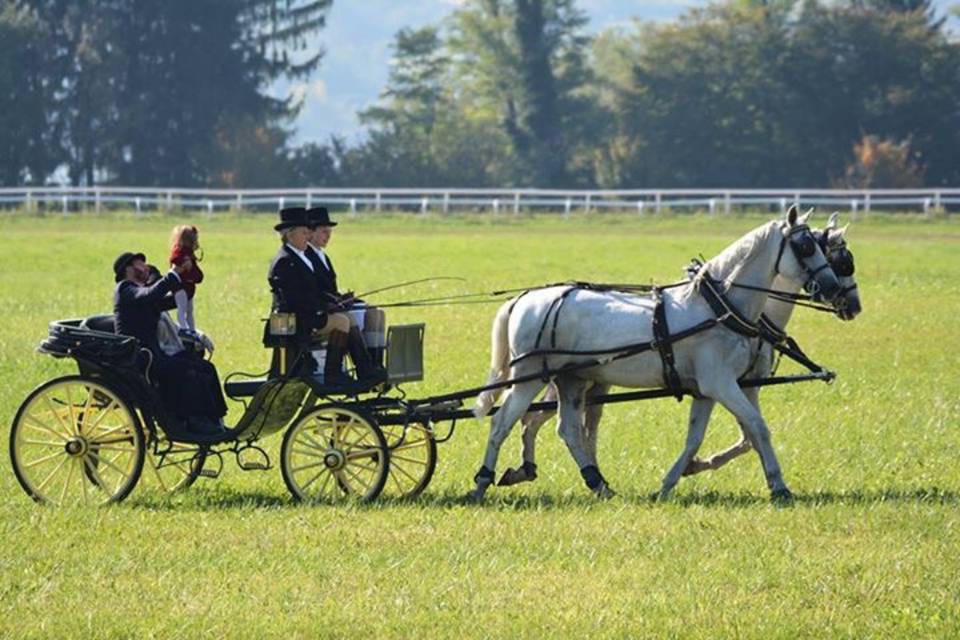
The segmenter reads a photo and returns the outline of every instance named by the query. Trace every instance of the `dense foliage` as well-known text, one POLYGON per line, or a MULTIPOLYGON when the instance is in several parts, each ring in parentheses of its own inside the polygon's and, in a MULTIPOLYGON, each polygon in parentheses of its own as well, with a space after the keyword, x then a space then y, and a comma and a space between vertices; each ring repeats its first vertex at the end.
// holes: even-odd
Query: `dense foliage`
POLYGON ((376 105, 358 114, 368 134, 353 147, 338 138, 296 147, 291 143, 297 99, 276 100, 265 92, 272 80, 312 74, 321 60, 314 38, 332 1, 265 0, 149 3, 136 0, 0 0, 0 184, 42 182, 64 166, 73 183, 109 182, 146 185, 307 186, 772 187, 828 186, 879 187, 957 185, 960 178, 960 48, 928 0, 728 0, 690 11, 674 23, 635 25, 588 35, 585 14, 575 0, 464 0, 444 23, 396 33, 389 78, 376 105))

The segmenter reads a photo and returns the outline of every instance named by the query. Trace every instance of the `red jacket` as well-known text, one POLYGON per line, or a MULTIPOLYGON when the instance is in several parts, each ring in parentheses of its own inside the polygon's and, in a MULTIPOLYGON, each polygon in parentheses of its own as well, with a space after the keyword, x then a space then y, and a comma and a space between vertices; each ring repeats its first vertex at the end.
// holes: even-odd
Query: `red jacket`
POLYGON ((181 281, 181 286, 186 292, 190 299, 195 295, 196 285, 203 281, 203 273, 193 252, 177 246, 172 249, 169 261, 171 265, 181 265, 186 258, 190 258, 192 262, 192 266, 190 270, 180 275, 181 281))

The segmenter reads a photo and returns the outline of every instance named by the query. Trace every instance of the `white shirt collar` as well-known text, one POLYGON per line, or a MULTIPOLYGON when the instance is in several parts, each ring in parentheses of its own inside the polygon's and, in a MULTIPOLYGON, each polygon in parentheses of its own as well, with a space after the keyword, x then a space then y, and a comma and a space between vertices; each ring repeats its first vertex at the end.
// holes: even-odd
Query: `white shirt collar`
POLYGON ((317 253, 325 267, 329 270, 330 266, 329 261, 323 249, 314 245, 311 243, 308 245, 317 253))
POLYGON ((297 255, 308 267, 312 271, 314 270, 313 266, 309 259, 306 255, 304 251, 300 251, 288 243, 284 245, 291 251, 297 255))

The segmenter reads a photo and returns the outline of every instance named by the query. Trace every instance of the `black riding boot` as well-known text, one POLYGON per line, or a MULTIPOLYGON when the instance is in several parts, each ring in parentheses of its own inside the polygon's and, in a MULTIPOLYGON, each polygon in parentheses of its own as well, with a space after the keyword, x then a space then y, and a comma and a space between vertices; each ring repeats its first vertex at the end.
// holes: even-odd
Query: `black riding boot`
POLYGON ((348 343, 347 334, 337 331, 329 333, 326 353, 326 357, 324 369, 324 384, 333 386, 338 385, 354 385, 355 381, 343 373, 343 363, 346 351, 346 347, 348 343))
POLYGON ((372 359, 366 347, 361 333, 357 327, 352 327, 348 337, 348 347, 351 358, 356 366, 358 379, 361 383, 368 384, 378 384, 386 381, 386 371, 382 366, 378 366, 372 359))

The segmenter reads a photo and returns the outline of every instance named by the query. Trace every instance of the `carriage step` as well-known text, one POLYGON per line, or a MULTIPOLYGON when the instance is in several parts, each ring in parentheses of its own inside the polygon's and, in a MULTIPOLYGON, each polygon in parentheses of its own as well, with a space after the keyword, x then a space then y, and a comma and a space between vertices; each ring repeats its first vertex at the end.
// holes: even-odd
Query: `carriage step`
POLYGON ((239 462, 238 464, 241 469, 245 471, 249 471, 258 470, 263 471, 271 469, 270 465, 259 462, 253 461, 247 462, 239 462))
POLYGON ((219 468, 216 470, 210 469, 203 469, 197 474, 201 477, 214 479, 218 477, 220 472, 219 468))

